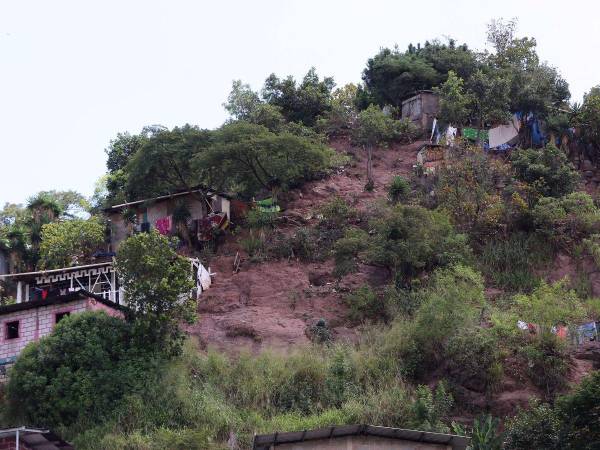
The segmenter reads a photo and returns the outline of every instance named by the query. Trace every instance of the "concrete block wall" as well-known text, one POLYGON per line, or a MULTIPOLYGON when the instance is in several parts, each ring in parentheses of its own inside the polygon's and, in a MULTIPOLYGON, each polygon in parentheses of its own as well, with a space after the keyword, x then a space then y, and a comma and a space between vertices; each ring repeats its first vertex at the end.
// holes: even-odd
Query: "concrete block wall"
POLYGON ((0 316, 0 359, 16 356, 20 353, 27 344, 49 334, 53 330, 56 321, 55 316, 59 313, 66 312, 75 313, 82 312, 90 308, 88 304, 88 298, 66 303, 55 305, 43 306, 15 312, 0 316), (19 337, 15 339, 7 339, 7 323, 19 320, 19 337))
MULTIPOLYGON (((16 441, 14 437, 7 437, 3 438, 0 438, 0 450, 16 450, 16 441)), ((30 450, 28 446, 27 448, 23 443, 20 443, 19 448, 20 446, 19 450, 30 450)))

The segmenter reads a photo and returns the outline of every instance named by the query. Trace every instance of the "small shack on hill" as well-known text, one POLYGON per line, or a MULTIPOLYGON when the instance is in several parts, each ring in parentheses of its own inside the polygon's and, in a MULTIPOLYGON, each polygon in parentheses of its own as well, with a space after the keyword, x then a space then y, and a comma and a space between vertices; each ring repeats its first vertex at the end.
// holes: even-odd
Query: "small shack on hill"
POLYGON ((417 93, 413 96, 403 101, 401 105, 401 116, 412 121, 416 125, 425 130, 431 130, 434 120, 439 112, 439 96, 434 92, 430 90, 424 90, 417 93))
POLYGON ((147 232, 154 229, 165 235, 171 235, 177 232, 177 222, 182 220, 185 224, 185 232, 189 234, 188 239, 197 236, 202 240, 207 230, 212 228, 216 223, 218 227, 225 226, 231 215, 230 197, 225 194, 215 192, 209 189, 199 187, 189 190, 176 192, 162 196, 119 204, 106 209, 105 213, 110 221, 110 251, 115 252, 121 242, 132 234, 139 232, 147 232))

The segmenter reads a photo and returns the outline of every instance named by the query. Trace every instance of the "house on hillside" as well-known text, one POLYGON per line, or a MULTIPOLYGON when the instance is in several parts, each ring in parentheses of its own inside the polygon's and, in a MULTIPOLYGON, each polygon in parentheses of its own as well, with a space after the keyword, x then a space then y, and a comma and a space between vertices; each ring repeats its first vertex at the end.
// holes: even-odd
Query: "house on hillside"
POLYGON ((186 232, 190 233, 190 238, 197 238, 203 240, 207 230, 214 226, 222 228, 226 226, 231 216, 231 208, 230 199, 228 195, 201 188, 177 192, 162 196, 119 204, 106 209, 105 212, 110 222, 110 251, 115 252, 122 241, 132 234, 138 232, 147 232, 154 229, 165 235, 174 235, 177 231, 177 215, 182 216, 181 212, 185 211, 186 232))
POLYGON ((48 430, 24 427, 18 427, 20 428, 0 429, 0 450, 74 450, 74 447, 54 433, 48 430))
POLYGON ((342 426, 333 426, 320 429, 258 435, 254 436, 253 450, 391 450, 465 450, 470 440, 462 436, 385 427, 364 425, 344 425, 342 426))
POLYGON ((101 310, 112 316, 122 316, 122 311, 120 306, 96 294, 82 290, 61 295, 58 291, 49 293, 46 297, 30 301, 8 305, 0 306, 0 380, 5 376, 7 367, 11 365, 26 345, 50 333, 58 322, 69 315, 87 311, 101 310))
POLYGON ((431 90, 424 90, 417 93, 413 96, 403 101, 401 105, 401 116, 412 121, 416 125, 426 131, 432 130, 433 122, 439 112, 439 96, 431 90))

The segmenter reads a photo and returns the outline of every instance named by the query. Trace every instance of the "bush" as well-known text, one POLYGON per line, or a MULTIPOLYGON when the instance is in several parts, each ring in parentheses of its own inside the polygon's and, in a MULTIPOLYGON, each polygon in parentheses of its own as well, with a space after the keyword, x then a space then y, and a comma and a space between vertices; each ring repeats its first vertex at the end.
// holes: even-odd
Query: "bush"
POLYGON ((412 278, 423 272, 428 271, 440 266, 445 266, 470 260, 471 255, 466 236, 457 233, 450 223, 448 216, 440 212, 428 210, 419 206, 398 205, 381 213, 380 217, 370 222, 370 227, 373 231, 368 242, 366 254, 369 262, 389 268, 401 284, 405 284, 412 278))
POLYGON ((511 162, 518 178, 534 187, 540 196, 551 197, 561 197, 574 191, 579 180, 579 175, 572 165, 569 161, 565 153, 553 145, 549 145, 543 149, 524 149, 513 152, 511 156, 511 162))
POLYGON ((359 254, 367 248, 369 236, 365 231, 357 228, 350 228, 345 231, 344 237, 335 242, 333 249, 335 263, 334 276, 339 277, 356 271, 357 267, 357 261, 359 254))
POLYGON ((556 393, 566 387, 569 366, 568 365, 569 357, 564 344, 555 336, 551 334, 542 334, 540 338, 520 349, 520 355, 523 360, 524 367, 527 367, 527 373, 534 385, 544 390, 545 396, 549 399, 553 398, 556 393))
POLYGON ((93 423, 108 418, 122 402, 126 395, 142 391, 157 374, 157 366, 160 360, 153 354, 132 346, 130 324, 101 312, 78 314, 61 321, 50 335, 28 345, 23 351, 11 370, 7 390, 7 397, 12 417, 17 421, 47 427, 70 426, 78 422, 93 423))
POLYGON ((364 285, 350 294, 346 296, 346 304, 349 308, 349 318, 354 322, 361 322, 367 320, 377 320, 385 317, 385 306, 382 300, 368 285, 364 285))
POLYGON ((400 176, 395 176, 392 181, 388 189, 388 194, 391 201, 395 203, 406 200, 409 195, 411 190, 410 183, 404 178, 400 176))
POLYGON ((246 218, 246 222, 249 228, 252 229, 275 228, 276 222, 278 215, 278 211, 264 211, 258 208, 254 208, 247 212, 246 218))
POLYGON ((564 447, 571 450, 580 449, 597 449, 600 442, 600 371, 596 371, 584 379, 574 392, 558 400, 557 405, 558 412, 563 424, 561 436, 564 443, 564 447))
POLYGON ((472 390, 480 392, 490 392, 496 387, 502 377, 502 365, 499 348, 499 344, 496 338, 488 329, 480 328, 466 328, 458 331, 458 333, 450 338, 447 345, 446 357, 451 380, 472 390))
POLYGON ((323 225, 330 227, 344 227, 350 219, 356 217, 357 213, 355 209, 348 205, 346 201, 337 195, 331 200, 325 203, 320 209, 320 213, 323 217, 323 225))
POLYGON ((562 248, 569 251, 574 244, 594 233, 600 231, 600 210, 595 206, 592 198, 584 192, 576 192, 558 199, 549 197, 541 198, 532 211, 533 219, 537 232, 547 239, 557 248, 562 248))
POLYGON ((485 303, 482 277, 469 268, 457 265, 444 269, 438 269, 430 283, 423 293, 423 300, 412 321, 396 320, 389 331, 385 333, 380 342, 383 354, 400 360, 404 374, 414 379, 422 378, 429 370, 438 366, 445 358, 447 342, 462 328, 476 326, 482 309, 485 303))
POLYGON ((532 401, 528 410, 520 410, 517 415, 507 421, 506 427, 505 446, 505 450, 522 450, 539 449, 558 450, 560 448, 559 432, 560 434, 560 421, 557 415, 550 406, 532 401))

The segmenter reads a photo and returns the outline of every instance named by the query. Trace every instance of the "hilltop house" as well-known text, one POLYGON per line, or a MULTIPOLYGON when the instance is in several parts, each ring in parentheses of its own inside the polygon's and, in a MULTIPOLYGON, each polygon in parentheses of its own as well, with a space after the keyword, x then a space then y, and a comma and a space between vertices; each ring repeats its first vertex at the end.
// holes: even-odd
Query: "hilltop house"
POLYGON ((468 438, 461 436, 447 434, 365 425, 345 425, 343 426, 333 426, 320 429, 260 435, 254 436, 253 450, 392 450, 465 450, 469 442, 468 438))
POLYGON ((220 227, 226 226, 231 214, 230 199, 228 195, 201 188, 195 188, 190 190, 177 192, 162 196, 119 204, 106 209, 105 212, 110 222, 111 237, 109 250, 113 252, 117 250, 120 243, 130 235, 137 232, 146 232, 156 228, 161 234, 171 235, 177 232, 173 216, 176 211, 184 208, 189 215, 186 220, 186 228, 192 236, 202 240, 203 231, 215 224, 220 227))
POLYGON ((415 95, 403 101, 401 105, 401 116, 410 120, 421 129, 426 130, 431 130, 433 123, 439 112, 439 96, 431 90, 424 90, 419 92, 415 95))
POLYGON ((84 290, 79 290, 61 295, 60 292, 55 291, 42 298, 15 304, 0 306, 0 380, 5 376, 6 368, 14 362, 16 358, 27 344, 49 334, 58 322, 71 314, 87 311, 104 310, 108 315, 122 316, 121 308, 116 304, 100 296, 84 290))

